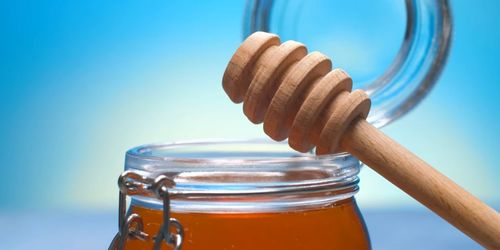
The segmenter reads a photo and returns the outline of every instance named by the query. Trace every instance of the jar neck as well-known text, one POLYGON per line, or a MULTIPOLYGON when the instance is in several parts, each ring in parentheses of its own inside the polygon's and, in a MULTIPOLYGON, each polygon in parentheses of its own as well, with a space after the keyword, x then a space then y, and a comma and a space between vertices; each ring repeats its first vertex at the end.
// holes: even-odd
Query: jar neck
POLYGON ((359 160, 348 154, 317 156, 311 153, 299 153, 291 149, 287 144, 258 140, 250 141, 221 141, 174 143, 146 145, 132 149, 127 152, 125 167, 130 174, 126 185, 133 190, 127 194, 132 196, 134 204, 150 208, 161 208, 161 203, 150 190, 155 190, 153 186, 154 180, 160 176, 169 179, 167 189, 171 198, 172 211, 199 212, 235 212, 258 211, 274 211, 327 206, 333 203, 350 198, 358 191, 358 175, 360 168, 359 160))
MULTIPOLYGON (((341 183, 326 183, 322 185, 308 186, 304 186, 293 188, 278 188, 249 192, 238 190, 228 190, 224 193, 220 192, 201 191, 185 191, 181 192, 175 191, 170 192, 171 196, 170 206, 172 212, 183 213, 252 213, 290 211, 318 209, 331 206, 352 199, 359 189, 358 183, 359 181, 358 177, 354 177, 341 183)), ((131 205, 160 210, 162 209, 162 201, 156 198, 148 190, 140 191, 141 195, 133 195, 131 205)))

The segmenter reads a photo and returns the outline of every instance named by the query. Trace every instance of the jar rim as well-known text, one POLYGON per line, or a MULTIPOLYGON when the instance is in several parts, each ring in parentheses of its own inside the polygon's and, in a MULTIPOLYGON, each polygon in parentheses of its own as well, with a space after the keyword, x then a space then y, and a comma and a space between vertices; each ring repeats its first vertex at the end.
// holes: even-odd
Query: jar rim
POLYGON ((290 163, 304 161, 318 161, 333 160, 344 157, 351 156, 349 153, 343 152, 333 154, 315 155, 312 151, 305 153, 301 153, 288 148, 290 156, 260 157, 245 158, 245 159, 218 157, 183 157, 171 155, 162 155, 154 154, 161 150, 170 150, 182 147, 218 146, 220 145, 224 146, 240 144, 257 145, 280 145, 286 148, 287 142, 277 142, 267 139, 254 138, 256 139, 227 140, 223 139, 190 140, 145 144, 129 149, 126 153, 126 157, 139 159, 145 162, 156 162, 184 164, 204 165, 209 164, 223 165, 240 164, 246 165, 253 164, 290 163))
MULTIPOLYGON (((150 182, 161 175, 171 180, 168 190, 172 195, 172 206, 174 210, 203 211, 222 209, 226 211, 238 211, 251 208, 255 210, 263 209, 268 210, 280 209, 284 207, 302 207, 322 204, 324 205, 351 197, 357 192, 358 175, 360 168, 360 162, 351 155, 346 153, 316 156, 312 153, 299 153, 290 148, 286 143, 267 140, 254 139, 252 140, 210 140, 149 144, 133 148, 127 151, 125 165, 126 171, 132 171, 150 182)), ((152 207, 159 207, 159 200, 147 192, 141 192, 134 197, 133 202, 152 207)))

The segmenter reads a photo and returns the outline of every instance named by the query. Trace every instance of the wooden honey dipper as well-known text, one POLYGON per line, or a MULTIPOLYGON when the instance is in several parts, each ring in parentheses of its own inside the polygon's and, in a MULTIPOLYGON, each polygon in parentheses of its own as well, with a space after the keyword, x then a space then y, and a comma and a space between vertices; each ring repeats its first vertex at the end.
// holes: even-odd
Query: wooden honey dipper
POLYGON ((345 72, 339 69, 332 70, 332 64, 329 58, 318 52, 307 53, 307 49, 303 44, 293 41, 288 41, 281 44, 278 35, 257 31, 247 38, 237 50, 229 62, 223 77, 223 88, 233 102, 238 103, 243 102, 244 113, 250 121, 256 124, 264 122, 264 132, 273 139, 280 141, 288 138, 289 145, 294 149, 301 152, 309 151, 316 145, 316 154, 325 154, 343 151, 351 153, 395 185, 488 249, 500 249, 500 215, 494 210, 466 191, 425 162, 374 127, 365 120, 368 114, 371 103, 367 94, 361 90, 351 92, 352 80, 345 72))

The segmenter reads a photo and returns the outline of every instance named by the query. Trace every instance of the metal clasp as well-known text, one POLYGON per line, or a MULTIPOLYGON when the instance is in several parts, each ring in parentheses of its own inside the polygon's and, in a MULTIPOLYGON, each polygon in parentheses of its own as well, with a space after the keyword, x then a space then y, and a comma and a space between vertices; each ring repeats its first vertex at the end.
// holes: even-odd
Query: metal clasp
POLYGON ((170 218, 170 202, 169 187, 173 186, 174 182, 166 176, 162 175, 153 180, 145 178, 138 174, 131 171, 125 171, 118 179, 118 185, 120 189, 119 194, 119 219, 118 217, 119 230, 113 239, 108 250, 124 250, 127 238, 134 238, 145 241, 155 239, 153 250, 159 250, 163 241, 172 246, 174 250, 181 250, 184 234, 183 226, 179 221, 174 218, 170 218), (139 194, 152 194, 163 201, 163 222, 157 235, 152 237, 143 231, 143 222, 139 214, 132 213, 127 216, 126 207, 126 195, 137 195, 139 194), (171 225, 177 230, 174 234, 170 232, 171 225))
POLYGON ((153 250, 159 250, 163 241, 167 242, 166 243, 174 246, 174 250, 180 250, 182 246, 182 240, 184 233, 183 228, 179 221, 174 218, 170 218, 170 200, 167 186, 168 187, 173 186, 173 181, 162 175, 156 178, 152 186, 153 190, 157 197, 162 197, 163 203, 163 223, 158 233, 157 233, 153 250), (170 233, 170 227, 171 225, 175 227, 177 232, 174 234, 170 233))

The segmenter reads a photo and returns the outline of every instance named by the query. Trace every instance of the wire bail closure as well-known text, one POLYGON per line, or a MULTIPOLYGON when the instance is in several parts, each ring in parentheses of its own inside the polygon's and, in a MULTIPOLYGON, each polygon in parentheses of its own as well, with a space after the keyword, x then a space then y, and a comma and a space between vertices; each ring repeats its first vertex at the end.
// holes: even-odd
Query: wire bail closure
POLYGON ((144 177, 131 171, 124 171, 118 179, 119 193, 119 215, 118 222, 119 230, 113 239, 108 250, 124 250, 128 237, 145 241, 153 239, 154 243, 153 250, 160 250, 163 240, 168 245, 172 246, 174 250, 181 250, 183 241, 184 233, 182 224, 176 218, 170 218, 170 199, 169 188, 174 186, 174 182, 166 176, 161 175, 154 179, 144 177), (152 194, 163 201, 163 222, 157 234, 153 237, 143 231, 143 222, 141 216, 135 213, 129 213, 127 216, 126 205, 126 195, 143 195, 145 194, 152 194), (171 227, 175 228, 174 234, 170 231, 171 227))

